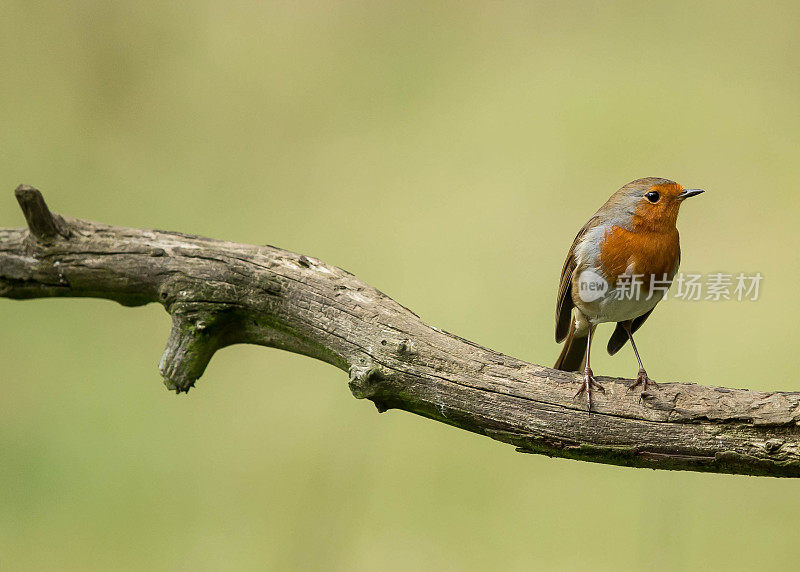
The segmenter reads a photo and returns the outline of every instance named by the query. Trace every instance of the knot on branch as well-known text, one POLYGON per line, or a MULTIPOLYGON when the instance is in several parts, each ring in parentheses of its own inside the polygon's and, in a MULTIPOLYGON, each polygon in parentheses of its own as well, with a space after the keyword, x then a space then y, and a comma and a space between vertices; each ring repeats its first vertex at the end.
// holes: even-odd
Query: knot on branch
POLYGON ((390 408, 385 399, 379 396, 380 385, 387 379, 388 373, 386 369, 368 358, 365 362, 351 366, 349 370, 349 381, 348 385, 354 397, 358 399, 368 399, 373 402, 379 413, 383 413, 390 408))
POLYGON ((15 196, 24 214, 31 235, 37 242, 50 243, 60 236, 66 238, 70 236, 69 228, 60 216, 51 213, 40 191, 32 186, 20 185, 15 189, 15 196))
POLYGON ((224 339, 225 326, 232 321, 229 307, 200 302, 180 302, 172 304, 169 311, 172 317, 172 327, 167 344, 159 364, 159 370, 168 389, 177 393, 188 392, 203 373, 215 351, 227 344, 224 339))
POLYGON ((357 399, 372 398, 376 395, 379 383, 386 378, 386 374, 383 368, 371 360, 366 363, 351 366, 349 372, 350 379, 348 385, 352 393, 357 399))

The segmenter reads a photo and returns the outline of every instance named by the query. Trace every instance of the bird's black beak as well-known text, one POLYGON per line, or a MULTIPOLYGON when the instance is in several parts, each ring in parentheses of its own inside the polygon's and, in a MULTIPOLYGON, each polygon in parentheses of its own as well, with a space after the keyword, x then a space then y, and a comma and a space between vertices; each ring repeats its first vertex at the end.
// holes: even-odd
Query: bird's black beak
POLYGON ((698 195, 705 191, 701 189, 684 189, 677 197, 681 200, 698 195))

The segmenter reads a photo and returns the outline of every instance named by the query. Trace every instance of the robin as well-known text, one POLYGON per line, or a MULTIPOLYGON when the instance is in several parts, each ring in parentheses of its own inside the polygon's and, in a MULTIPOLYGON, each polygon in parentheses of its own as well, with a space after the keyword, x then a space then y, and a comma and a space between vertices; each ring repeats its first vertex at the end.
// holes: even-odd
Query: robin
POLYGON ((679 235, 676 225, 679 208, 684 200, 705 191, 698 189, 688 189, 669 179, 649 177, 630 182, 614 193, 580 230, 572 244, 562 270, 556 308, 556 342, 566 341, 553 368, 566 371, 583 371, 583 380, 575 398, 586 392, 589 410, 593 388, 603 392, 603 388, 595 379, 590 366, 590 349, 595 328, 599 323, 616 322, 616 327, 608 343, 607 350, 613 356, 629 339, 640 368, 635 381, 628 390, 641 386, 643 394, 650 385, 657 386, 648 376, 640 358, 633 336, 663 297, 679 267, 680 259, 679 235))

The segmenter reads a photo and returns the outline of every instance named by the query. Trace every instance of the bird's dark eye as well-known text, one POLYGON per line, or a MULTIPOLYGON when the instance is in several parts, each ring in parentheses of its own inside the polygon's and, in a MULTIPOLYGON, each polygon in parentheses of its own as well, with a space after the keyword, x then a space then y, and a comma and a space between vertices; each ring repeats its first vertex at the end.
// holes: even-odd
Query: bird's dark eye
POLYGON ((652 203, 657 203, 660 198, 660 196, 659 192, 655 191, 651 191, 643 195, 652 203))

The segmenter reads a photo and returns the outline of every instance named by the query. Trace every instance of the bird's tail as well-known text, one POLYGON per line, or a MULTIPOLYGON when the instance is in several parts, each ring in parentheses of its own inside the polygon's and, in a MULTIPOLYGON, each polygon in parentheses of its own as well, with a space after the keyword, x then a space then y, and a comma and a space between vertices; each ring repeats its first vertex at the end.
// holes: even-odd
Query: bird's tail
POLYGON ((571 324, 560 355, 553 367, 556 369, 566 371, 582 371, 585 367, 585 355, 588 342, 588 335, 580 336, 576 334, 574 319, 571 324))

